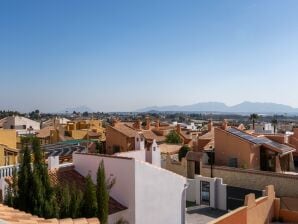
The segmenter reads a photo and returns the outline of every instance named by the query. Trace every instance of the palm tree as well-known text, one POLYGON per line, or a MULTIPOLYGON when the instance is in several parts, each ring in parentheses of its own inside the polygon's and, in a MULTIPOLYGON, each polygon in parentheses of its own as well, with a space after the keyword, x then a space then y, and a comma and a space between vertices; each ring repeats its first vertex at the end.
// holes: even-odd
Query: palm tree
POLYGON ((255 128, 255 123, 258 118, 259 120, 259 115, 255 113, 252 114, 251 113, 249 118, 253 123, 253 131, 255 128))
POLYGON ((276 129, 277 127, 278 121, 275 116, 274 117, 271 122, 274 128, 274 135, 276 133, 276 129))

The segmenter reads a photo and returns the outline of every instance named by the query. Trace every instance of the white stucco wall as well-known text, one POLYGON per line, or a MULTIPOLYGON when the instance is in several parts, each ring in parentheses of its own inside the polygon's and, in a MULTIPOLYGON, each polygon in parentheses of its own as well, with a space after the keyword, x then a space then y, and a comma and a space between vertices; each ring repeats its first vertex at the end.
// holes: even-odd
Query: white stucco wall
POLYGON ((144 161, 146 160, 145 155, 146 155, 146 151, 144 150, 140 150, 136 151, 132 151, 117 153, 113 155, 117 156, 124 157, 134 158, 138 160, 144 161))
POLYGON ((52 156, 48 157, 48 169, 55 169, 59 168, 59 156, 52 156))
POLYGON ((227 208, 226 204, 227 196, 227 185, 222 183, 223 182, 222 178, 213 178, 196 175, 195 178, 195 185, 193 181, 188 179, 188 181, 190 185, 188 190, 187 191, 187 200, 192 201, 193 201, 193 195, 195 198, 196 204, 200 205, 201 203, 201 181, 209 182, 210 184, 210 207, 215 208, 222 210, 226 210, 227 208), (195 187, 195 196, 194 196, 192 188, 193 184, 195 187))
POLYGON ((221 210, 227 210, 227 185, 225 184, 223 184, 223 179, 221 178, 217 178, 216 181, 216 208, 220 209, 221 210))
POLYGON ((161 167, 161 154, 160 149, 158 145, 154 139, 152 146, 151 145, 152 161, 152 165, 156 165, 155 166, 161 167))
POLYGON ((194 179, 187 179, 188 185, 188 187, 186 191, 186 199, 187 201, 196 202, 196 180, 194 179))
MULTIPOLYGON (((170 172, 147 163, 135 160, 135 173, 136 171, 135 180, 135 199, 136 207, 135 205, 136 216, 135 223, 146 224, 163 224, 167 223, 176 224, 181 224, 182 212, 182 195, 186 182, 185 178, 170 172)), ((183 210, 183 215, 185 212, 183 210)))
POLYGON ((128 208, 127 215, 127 221, 132 224, 136 222, 134 222, 135 193, 134 195, 135 190, 134 169, 134 159, 118 158, 108 157, 96 155, 80 154, 73 154, 73 161, 75 168, 81 175, 86 176, 90 173, 94 182, 96 181, 96 176, 99 164, 103 160, 105 165, 106 177, 112 176, 116 178, 116 182, 111 191, 110 195, 116 200, 128 208))
POLYGON ((15 129, 22 129, 24 128, 20 126, 26 125, 26 128, 27 130, 30 126, 34 129, 32 130, 40 130, 40 123, 30 119, 24 117, 16 116, 15 117, 11 116, 6 118, 6 121, 3 126, 4 129, 10 129, 12 125, 15 126, 15 129))
POLYGON ((100 162, 102 159, 104 161, 107 178, 112 174, 116 179, 116 183, 111 192, 111 196, 124 205, 129 208, 127 211, 117 214, 110 218, 109 224, 114 220, 118 221, 117 218, 122 217, 131 224, 162 224, 166 223, 177 224, 181 224, 185 213, 185 198, 183 198, 184 189, 186 184, 186 178, 178 175, 171 172, 155 166, 143 161, 118 157, 82 154, 75 153, 73 157, 73 162, 76 170, 85 177, 89 172, 95 183, 97 170, 100 162))
POLYGON ((144 137, 140 134, 137 134, 135 137, 135 150, 144 150, 145 148, 145 141, 144 137))

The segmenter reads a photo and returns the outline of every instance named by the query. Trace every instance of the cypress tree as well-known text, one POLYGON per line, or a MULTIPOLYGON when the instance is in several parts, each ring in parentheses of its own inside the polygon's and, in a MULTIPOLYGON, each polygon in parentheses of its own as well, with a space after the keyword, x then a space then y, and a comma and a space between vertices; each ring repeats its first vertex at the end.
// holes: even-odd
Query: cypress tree
POLYGON ((39 216, 47 218, 55 217, 57 214, 55 202, 55 197, 53 189, 50 184, 48 173, 43 154, 41 150, 40 143, 38 138, 32 138, 32 149, 34 157, 33 168, 32 194, 33 200, 33 206, 32 213, 39 216))
POLYGON ((30 140, 29 138, 22 138, 21 140, 22 146, 21 161, 20 168, 18 174, 18 179, 17 183, 18 189, 18 193, 16 196, 16 207, 21 210, 27 212, 31 212, 32 206, 33 208, 32 201, 32 194, 28 193, 31 192, 32 180, 32 179, 31 157, 28 145, 30 140))
POLYGON ((56 192, 57 198, 59 202, 59 218, 66 218, 70 217, 70 213, 71 197, 69 186, 68 184, 64 184, 66 185, 58 186, 56 192))
POLYGON ((76 187, 73 183, 70 187, 71 198, 70 207, 70 217, 73 218, 77 218, 81 216, 80 207, 80 206, 82 202, 83 195, 81 190, 77 188, 76 187))
POLYGON ((96 192, 97 196, 98 212, 97 216, 102 224, 106 224, 108 220, 109 204, 109 193, 107 187, 105 172, 105 169, 103 160, 102 160, 98 168, 97 175, 97 183, 96 192))
POLYGON ((82 215, 87 218, 96 217, 97 215, 97 209, 98 209, 97 205, 96 194, 96 190, 95 186, 92 181, 90 174, 86 177, 86 182, 84 190, 82 205, 81 209, 82 215))

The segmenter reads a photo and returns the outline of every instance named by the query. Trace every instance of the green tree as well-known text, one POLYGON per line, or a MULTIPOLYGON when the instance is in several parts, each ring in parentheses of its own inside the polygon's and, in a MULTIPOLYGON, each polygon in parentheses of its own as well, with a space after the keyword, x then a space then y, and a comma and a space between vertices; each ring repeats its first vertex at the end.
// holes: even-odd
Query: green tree
POLYGON ((70 186, 71 199, 70 206, 70 217, 73 218, 77 218, 81 216, 80 207, 82 202, 83 196, 82 191, 77 187, 73 184, 71 185, 70 186))
POLYGON ((56 187, 56 194, 57 200, 59 204, 59 218, 66 218, 70 217, 71 209, 70 211, 71 203, 71 197, 70 188, 68 184, 64 184, 56 187))
POLYGON ((255 124, 256 120, 260 119, 259 118, 259 115, 255 113, 252 114, 251 113, 249 119, 252 121, 253 125, 253 130, 255 130, 255 124))
POLYGON ((181 147, 178 153, 179 162, 180 160, 181 162, 182 158, 186 157, 186 155, 191 149, 186 145, 185 145, 181 147))
POLYGON ((172 130, 166 137, 166 143, 173 144, 180 144, 182 142, 180 137, 178 133, 177 132, 172 130))
POLYGON ((87 218, 95 217, 97 216, 97 212, 98 206, 97 208, 96 190, 95 186, 93 183, 90 174, 86 177, 86 182, 83 195, 83 198, 81 210, 82 214, 87 218))
POLYGON ((96 190, 97 198, 98 210, 98 214, 97 216, 102 224, 107 224, 108 219, 109 205, 109 191, 108 193, 106 178, 105 173, 105 169, 103 160, 102 160, 98 168, 97 175, 97 185, 96 190))
POLYGON ((100 154, 104 154, 104 151, 102 142, 95 141, 97 142, 95 142, 96 146, 96 153, 100 154))
POLYGON ((20 169, 19 167, 17 186, 18 184, 18 193, 16 196, 16 207, 21 210, 27 212, 31 212, 33 199, 32 198, 31 190, 32 182, 32 175, 31 160, 31 156, 29 148, 29 144, 30 140, 29 138, 22 138, 21 141, 22 147, 20 169))
POLYGON ((54 190, 51 185, 49 180, 48 171, 42 151, 40 146, 40 142, 38 138, 34 137, 31 141, 32 141, 32 148, 34 160, 33 163, 33 173, 32 190, 33 206, 32 213, 39 216, 47 218, 55 217, 57 215, 56 206, 57 208, 54 192, 54 190))

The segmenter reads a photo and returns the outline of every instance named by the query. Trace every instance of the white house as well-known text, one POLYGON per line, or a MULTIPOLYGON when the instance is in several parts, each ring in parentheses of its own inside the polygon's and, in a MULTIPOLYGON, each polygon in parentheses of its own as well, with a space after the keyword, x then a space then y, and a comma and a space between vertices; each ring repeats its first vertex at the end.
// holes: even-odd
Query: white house
POLYGON ((40 123, 36 121, 24 117, 18 116, 10 116, 0 120, 1 125, 3 129, 15 129, 18 134, 18 135, 33 134, 40 130, 40 123))
POLYGON ((258 123, 260 124, 255 124, 255 133, 260 134, 274 134, 274 128, 272 124, 270 123, 258 123))

